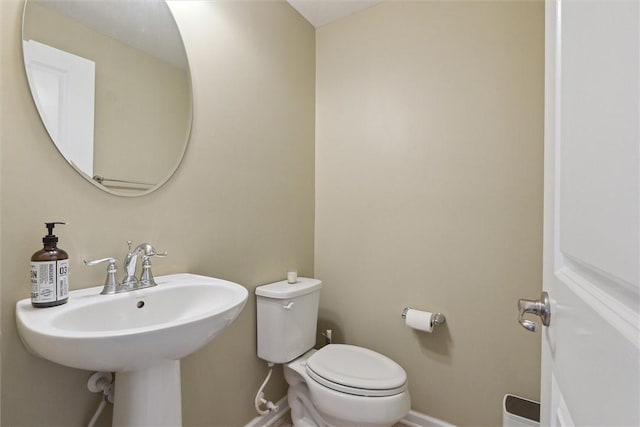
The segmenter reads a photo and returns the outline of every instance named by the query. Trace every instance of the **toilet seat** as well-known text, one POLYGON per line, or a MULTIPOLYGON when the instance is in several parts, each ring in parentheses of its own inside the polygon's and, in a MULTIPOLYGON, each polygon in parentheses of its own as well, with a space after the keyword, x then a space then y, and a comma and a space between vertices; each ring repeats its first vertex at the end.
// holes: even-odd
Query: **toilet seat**
POLYGON ((396 395, 405 391, 407 387, 407 378, 405 370, 391 359, 374 351, 365 348, 349 345, 331 344, 314 353, 306 362, 306 372, 313 380, 326 387, 336 391, 353 395, 377 397, 396 395))

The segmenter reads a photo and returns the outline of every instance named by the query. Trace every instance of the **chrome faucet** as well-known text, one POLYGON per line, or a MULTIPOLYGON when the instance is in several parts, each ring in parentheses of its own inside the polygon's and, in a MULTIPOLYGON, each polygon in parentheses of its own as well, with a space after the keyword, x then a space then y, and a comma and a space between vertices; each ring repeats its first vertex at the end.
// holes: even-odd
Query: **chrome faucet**
POLYGON ((150 268, 151 264, 150 265, 149 257, 156 256, 162 257, 167 256, 167 252, 159 253, 148 243, 141 243, 132 251, 131 249, 132 241, 128 241, 129 251, 126 256, 124 261, 125 277, 122 283, 122 286, 128 289, 139 289, 158 285, 153 279, 150 268), (135 276, 138 257, 143 254, 143 272, 139 281, 135 276))
POLYGON ((114 258, 107 258, 91 261, 84 261, 87 266, 92 266, 102 262, 109 262, 105 285, 101 294, 113 294, 155 286, 157 285, 152 275, 150 257, 154 256, 163 257, 167 256, 167 252, 158 253, 149 243, 142 243, 132 250, 132 241, 127 241, 129 249, 124 262, 125 276, 122 282, 117 283, 117 260, 114 258), (136 278, 135 274, 137 265, 137 259, 142 255, 143 257, 143 266, 140 279, 136 278))

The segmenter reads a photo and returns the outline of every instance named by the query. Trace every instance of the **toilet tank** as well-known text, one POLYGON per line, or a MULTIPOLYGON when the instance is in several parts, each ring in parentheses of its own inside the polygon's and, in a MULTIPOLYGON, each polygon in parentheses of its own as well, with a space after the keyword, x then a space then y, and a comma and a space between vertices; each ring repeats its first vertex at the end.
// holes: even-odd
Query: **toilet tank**
POLYGON ((257 308, 257 347, 258 357, 271 363, 287 363, 313 348, 316 342, 317 321, 321 280, 299 277, 297 283, 289 284, 286 280, 257 287, 255 291, 257 308))

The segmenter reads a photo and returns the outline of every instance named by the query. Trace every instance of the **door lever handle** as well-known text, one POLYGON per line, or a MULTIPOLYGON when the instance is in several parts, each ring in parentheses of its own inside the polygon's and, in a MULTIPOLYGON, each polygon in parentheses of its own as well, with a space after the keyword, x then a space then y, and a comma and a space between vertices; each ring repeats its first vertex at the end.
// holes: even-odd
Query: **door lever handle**
POLYGON ((518 306, 519 315, 518 319, 519 323, 526 329, 531 332, 535 332, 538 330, 538 326, 535 322, 525 319, 524 320, 524 315, 528 313, 534 314, 540 317, 544 326, 549 326, 551 313, 548 293, 543 291, 539 300, 534 300, 518 299, 518 306))

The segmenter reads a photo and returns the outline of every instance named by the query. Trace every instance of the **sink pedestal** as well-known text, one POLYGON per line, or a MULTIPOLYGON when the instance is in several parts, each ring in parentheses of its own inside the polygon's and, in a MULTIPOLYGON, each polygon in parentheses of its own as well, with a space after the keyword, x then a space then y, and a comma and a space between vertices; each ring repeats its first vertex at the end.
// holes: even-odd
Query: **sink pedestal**
POLYGON ((159 362, 148 368, 134 371, 117 372, 115 376, 115 390, 113 416, 113 426, 123 427, 128 426, 182 426, 181 403, 180 361, 168 360, 159 362))

